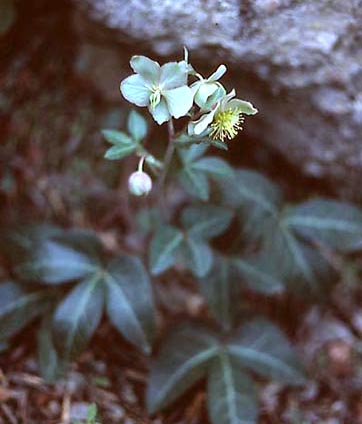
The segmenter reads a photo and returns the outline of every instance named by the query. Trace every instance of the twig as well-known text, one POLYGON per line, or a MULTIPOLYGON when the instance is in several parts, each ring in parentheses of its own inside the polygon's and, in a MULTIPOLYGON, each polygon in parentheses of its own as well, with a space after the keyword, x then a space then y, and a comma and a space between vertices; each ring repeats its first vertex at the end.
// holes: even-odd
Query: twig
POLYGON ((6 404, 2 404, 1 406, 1 410, 2 410, 5 416, 9 422, 11 424, 18 424, 18 422, 16 418, 13 414, 11 410, 6 404))
POLYGON ((62 406, 61 423, 64 424, 70 424, 70 414, 71 400, 71 396, 67 386, 63 399, 62 406))

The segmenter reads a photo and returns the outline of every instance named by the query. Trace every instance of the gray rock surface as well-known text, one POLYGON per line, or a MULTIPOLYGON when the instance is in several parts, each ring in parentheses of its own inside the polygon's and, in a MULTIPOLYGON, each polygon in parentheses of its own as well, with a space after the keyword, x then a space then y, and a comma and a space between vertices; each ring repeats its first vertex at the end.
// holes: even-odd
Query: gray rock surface
POLYGON ((139 53, 149 47, 161 56, 180 55, 183 44, 189 48, 192 61, 196 59, 207 72, 211 72, 218 63, 226 63, 229 67, 229 80, 227 84, 236 88, 240 97, 252 100, 260 111, 258 117, 247 121, 248 131, 272 145, 308 174, 320 177, 330 177, 342 187, 354 190, 362 175, 362 0, 116 0, 72 0, 82 8, 88 9, 90 16, 115 31, 115 37, 134 41, 134 53, 139 53))

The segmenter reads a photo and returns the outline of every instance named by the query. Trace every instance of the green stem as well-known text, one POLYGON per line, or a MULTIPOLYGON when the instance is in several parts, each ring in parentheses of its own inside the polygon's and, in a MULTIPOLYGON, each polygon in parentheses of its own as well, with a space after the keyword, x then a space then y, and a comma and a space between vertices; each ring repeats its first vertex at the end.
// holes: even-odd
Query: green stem
POLYGON ((167 219, 168 215, 166 207, 165 194, 165 185, 166 179, 172 160, 175 149, 175 145, 174 141, 175 137, 175 133, 174 126, 172 118, 168 122, 168 144, 166 152, 164 157, 163 166, 162 172, 159 179, 159 202, 162 214, 163 214, 165 219, 167 219))

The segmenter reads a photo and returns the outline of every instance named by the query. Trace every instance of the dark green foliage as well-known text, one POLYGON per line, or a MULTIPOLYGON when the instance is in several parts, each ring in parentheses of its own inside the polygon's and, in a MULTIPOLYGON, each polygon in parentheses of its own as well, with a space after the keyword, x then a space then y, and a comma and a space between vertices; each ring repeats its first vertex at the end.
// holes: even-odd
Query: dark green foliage
POLYGON ((58 305, 54 313, 52 330, 54 337, 55 344, 62 357, 68 360, 75 359, 78 355, 85 347, 94 333, 100 321, 102 314, 104 302, 103 278, 99 275, 95 275, 81 282, 74 287, 58 305))
POLYGON ((226 204, 235 209, 240 221, 240 225, 247 242, 256 244, 259 253, 239 266, 244 278, 251 289, 265 293, 279 291, 281 281, 289 289, 304 295, 321 296, 335 279, 335 272, 318 246, 323 245, 329 248, 337 247, 336 237, 342 239, 338 250, 350 250, 358 248, 358 235, 360 230, 358 220, 362 212, 353 206, 339 202, 322 199, 318 199, 291 207, 284 206, 282 194, 278 188, 263 176, 252 171, 244 170, 237 170, 233 178, 222 180, 219 184, 223 200, 226 204), (249 266, 250 260, 259 269, 258 273, 253 272, 249 266), (314 226, 319 222, 319 228, 314 226))
POLYGON ((216 179, 222 179, 233 176, 233 170, 227 162, 217 157, 201 157, 207 149, 207 145, 201 144, 199 145, 195 144, 187 149, 179 149, 179 154, 182 164, 181 168, 178 175, 181 184, 187 193, 203 201, 207 201, 209 199, 210 187, 209 178, 216 179))
POLYGON ((125 133, 119 131, 113 130, 103 130, 103 135, 107 141, 114 146, 108 149, 105 155, 105 158, 111 160, 116 160, 121 159, 135 152, 137 147, 136 141, 131 138, 125 133))
POLYGON ((28 252, 24 256, 24 262, 15 267, 23 279, 36 283, 36 289, 24 289, 29 284, 4 283, 0 285, 0 313, 2 317, 0 329, 0 339, 4 340, 12 335, 47 308, 48 312, 40 330, 38 338, 40 368, 46 381, 53 381, 63 369, 66 362, 75 359, 86 346, 96 330, 105 311, 113 324, 127 340, 146 352, 150 352, 154 331, 154 312, 153 297, 148 276, 139 259, 129 255, 122 255, 110 260, 105 260, 102 245, 96 234, 88 231, 55 229, 44 233, 42 237, 37 236, 38 230, 30 229, 28 243, 24 243, 24 237, 15 239, 21 244, 19 248, 28 252), (62 284, 66 284, 66 291, 61 288, 62 284), (54 287, 51 291, 48 286, 54 287))
POLYGON ((279 218, 279 213, 282 202, 282 194, 277 186, 260 174, 250 170, 238 169, 233 177, 223 180, 218 181, 223 199, 223 203, 235 208, 241 223, 243 234, 247 241, 253 242, 262 240, 269 229, 274 227, 277 223, 279 218))
POLYGON ((198 380, 207 374, 207 366, 212 358, 216 355, 219 349, 217 335, 202 327, 198 326, 187 326, 185 325, 171 332, 154 362, 151 367, 150 380, 147 395, 147 402, 148 410, 152 413, 167 406, 198 380))
POLYGON ((234 330, 240 308, 242 293, 245 289, 269 296, 290 290, 304 297, 316 298, 325 294, 332 283, 336 281, 336 272, 327 255, 328 249, 346 252, 361 249, 362 213, 357 207, 337 201, 317 199, 291 207, 284 204, 282 194, 278 187, 257 172, 240 169, 231 174, 217 158, 202 157, 208 146, 196 143, 190 150, 180 151, 183 167, 178 175, 186 191, 202 200, 207 200, 210 188, 208 176, 213 174, 220 190, 220 205, 194 204, 183 209, 178 220, 179 224, 156 225, 150 248, 150 271, 157 275, 179 262, 183 263, 197 279, 201 293, 205 296, 211 313, 229 336, 226 341, 203 327, 184 327, 174 332, 165 342, 152 367, 147 399, 149 411, 152 413, 167 406, 198 380, 207 376, 209 415, 213 423, 255 423, 258 415, 257 396, 251 376, 255 373, 288 384, 302 384, 305 379, 303 370, 290 344, 282 332, 272 323, 264 319, 255 319, 234 330), (229 254, 217 252, 210 244, 211 239, 224 233, 233 221, 236 216, 240 228, 235 235, 236 241, 241 230, 244 243, 233 244, 229 254))
POLYGON ((47 284, 60 284, 74 280, 81 279, 93 274, 97 269, 97 264, 93 262, 93 258, 89 257, 83 252, 79 250, 74 246, 67 242, 67 240, 63 240, 55 238, 45 240, 41 243, 37 244, 28 261, 18 266, 17 270, 21 277, 31 280, 43 282, 47 284))
POLYGON ((245 367, 265 377, 276 379, 278 381, 290 384, 300 384, 304 382, 304 373, 300 364, 290 344, 280 330, 271 323, 262 319, 255 319, 240 327, 235 334, 230 340, 227 349, 230 355, 239 361, 245 367))
POLYGON ((208 135, 208 131, 206 131, 205 134, 201 134, 198 136, 190 136, 186 133, 182 133, 176 137, 175 142, 176 145, 181 148, 187 148, 194 144, 198 145, 200 144, 213 146, 221 150, 227 151, 228 149, 227 144, 220 141, 211 139, 208 135))
MULTIPOLYGON (((329 255, 354 253, 362 248, 362 211, 353 205, 328 199, 315 199, 292 205, 287 205, 279 188, 265 177, 251 170, 233 168, 221 157, 204 155, 212 144, 225 149, 227 144, 210 140, 207 134, 192 137, 182 133, 174 138, 179 160, 169 162, 177 169, 173 180, 169 174, 165 181, 172 183, 179 181, 183 187, 177 207, 165 213, 157 202, 138 213, 137 218, 148 256, 149 271, 155 278, 176 265, 179 271, 188 270, 206 300, 211 315, 220 331, 211 330, 202 324, 181 325, 162 341, 158 355, 152 361, 147 396, 147 407, 151 414, 168 406, 199 380, 207 379, 207 405, 211 422, 217 424, 251 424, 257 422, 258 412, 257 388, 253 377, 273 379, 285 384, 304 384, 305 372, 282 330, 265 318, 252 318, 240 324, 241 310, 251 292, 266 296, 277 296, 287 291, 315 299, 324 294, 337 277, 329 255), (184 198, 185 192, 195 198, 191 203, 184 198)), ((39 226, 14 232, 7 246, 7 256, 14 262, 14 273, 20 281, 0 283, 0 348, 6 348, 9 338, 33 320, 42 317, 37 338, 39 364, 44 380, 53 383, 64 371, 69 361, 74 360, 86 347, 105 316, 126 340, 146 353, 151 353, 156 329, 154 300, 149 276, 140 258, 124 253, 108 257, 97 234, 90 231, 39 226)), ((127 131, 104 130, 103 135, 112 146, 104 156, 108 159, 122 159, 132 154, 141 158, 139 169, 145 164, 157 175, 165 166, 145 149, 148 124, 136 111, 128 115, 127 131)), ((96 409, 91 409, 88 422, 96 422, 96 409)))
POLYGON ((171 226, 163 226, 158 229, 151 242, 149 258, 151 272, 156 275, 161 273, 173 265, 176 260, 176 253, 179 246, 180 246, 183 239, 183 233, 176 228, 171 226))
POLYGON ((242 286, 240 283, 240 275, 232 265, 232 261, 225 257, 218 255, 214 259, 214 264, 210 271, 205 277, 198 280, 200 291, 206 299, 211 313, 224 329, 230 330, 234 322, 235 316, 239 308, 238 302, 235 302, 234 299, 240 298, 240 294, 242 286))
POLYGON ((44 380, 49 383, 55 382, 59 378, 63 375, 64 369, 65 364, 60 357, 54 345, 52 334, 52 318, 51 314, 45 314, 39 329, 38 336, 38 361, 41 374, 44 380))
POLYGON ((35 318, 43 313, 46 309, 49 303, 50 297, 50 293, 44 290, 30 290, 13 282, 5 282, 0 284, 0 340, 5 340, 13 335, 20 330, 35 318))
POLYGON ((126 339, 146 352, 150 352, 155 328, 153 305, 152 299, 153 297, 148 276, 139 259, 133 256, 123 255, 110 262, 107 271, 104 275, 104 279, 107 286, 106 293, 107 314, 110 320, 114 325, 126 339))
POLYGON ((249 369, 263 376, 271 377, 290 384, 300 384, 304 382, 304 373, 298 359, 292 350, 289 343, 280 330, 271 323, 261 319, 255 319, 250 322, 241 326, 228 340, 224 341, 206 328, 193 326, 184 326, 174 331, 165 342, 151 368, 150 380, 147 396, 148 410, 152 413, 167 406, 198 380, 206 376, 208 380, 208 406, 212 422, 216 424, 223 424, 256 423, 257 413, 256 392, 249 374, 249 369))
POLYGON ((213 252, 209 243, 209 239, 217 236, 223 233, 229 225, 233 214, 228 210, 219 206, 209 205, 197 205, 185 209, 181 216, 182 229, 179 229, 173 226, 159 226, 155 233, 150 245, 150 267, 151 271, 154 275, 158 275, 172 266, 176 261, 178 257, 190 271, 197 277, 202 277, 206 275, 212 266, 213 258, 213 252))
MULTIPOLYGON (((153 148, 158 156, 162 150, 156 140, 148 140, 148 123, 139 113, 132 111, 123 130, 107 129, 102 132, 110 146, 105 155, 106 159, 117 160, 132 156, 139 159, 137 172, 144 173, 143 167, 161 178, 149 185, 151 189, 138 192, 131 187, 132 194, 151 194, 136 205, 149 208, 137 214, 141 229, 137 237, 141 256, 148 252, 149 271, 156 278, 173 267, 177 267, 176 277, 170 273, 164 274, 157 292, 161 291, 164 283, 171 285, 174 278, 186 285, 196 283, 207 302, 210 313, 215 320, 213 330, 200 323, 180 326, 161 342, 159 353, 152 361, 146 406, 151 414, 168 406, 199 380, 206 379, 208 413, 213 424, 250 424, 258 422, 258 395, 254 377, 272 379, 284 384, 304 384, 304 371, 290 342, 279 328, 267 319, 242 316, 241 311, 251 311, 246 299, 276 296, 273 302, 283 301, 282 293, 289 291, 314 300, 326 293, 336 278, 331 256, 359 251, 362 246, 362 213, 359 207, 329 199, 315 199, 288 206, 279 187, 259 173, 246 169, 233 169, 227 161, 216 155, 214 147, 228 151, 227 141, 239 131, 244 116, 258 112, 250 103, 232 98, 236 92, 224 89, 219 80, 227 68, 223 65, 206 80, 189 65, 187 49, 183 60, 160 66, 144 56, 134 56, 130 63, 136 74, 121 82, 121 91, 127 100, 136 105, 146 107, 158 124, 167 123, 168 141, 163 158, 159 160, 146 149, 153 148), (183 129, 170 117, 190 119, 183 129), (192 86, 186 87, 188 79, 196 76, 192 86), (189 271, 184 280, 180 274, 185 270, 189 271), (178 181, 183 190, 176 187, 178 181)), ((0 341, 3 346, 12 334, 38 315, 43 316, 38 339, 39 364, 47 381, 55 380, 69 361, 77 357, 94 335, 102 317, 106 317, 125 339, 145 352, 150 352, 156 330, 154 305, 149 276, 140 259, 123 253, 108 258, 94 233, 42 228, 20 239, 21 262, 14 269, 23 283, 0 286, 4 293, 0 309, 4 329, 0 341)), ((89 412, 88 423, 96 422, 96 408, 89 412)), ((132 223, 132 212, 127 211, 126 221, 132 223)), ((259 308, 255 301, 252 309, 259 308)))
POLYGON ((334 281, 334 270, 323 256, 321 252, 300 240, 290 229, 282 224, 274 227, 268 234, 264 246, 263 253, 268 256, 271 265, 277 272, 280 277, 287 285, 290 289, 300 293, 304 293, 304 296, 311 294, 317 296, 322 295, 329 286, 334 281))
POLYGON ((131 111, 129 115, 127 125, 129 135, 122 131, 112 130, 103 130, 102 133, 107 142, 109 142, 113 146, 106 151, 104 158, 111 160, 117 160, 122 159, 132 154, 142 150, 141 141, 146 137, 148 128, 145 120, 140 114, 135 111, 131 111))
POLYGON ((308 201, 289 209, 286 218, 287 225, 303 237, 312 241, 323 244, 328 248, 344 252, 349 252, 354 250, 361 249, 362 229, 362 211, 354 205, 329 199, 325 199, 321 198, 308 201))
POLYGON ((238 362, 225 352, 221 352, 213 361, 210 367, 207 386, 208 404, 209 415, 213 423, 228 424, 248 424, 256 422, 258 414, 258 405, 256 388, 253 381, 238 362))
POLYGON ((281 293, 284 289, 282 280, 279 272, 270 259, 265 253, 262 252, 252 256, 231 258, 231 264, 236 270, 235 272, 239 275, 239 279, 242 278, 245 283, 250 289, 267 295, 281 293))
POLYGON ((278 276, 274 276, 270 268, 268 258, 264 258, 260 255, 245 258, 239 257, 225 256, 217 255, 214 261, 214 265, 206 276, 198 281, 201 292, 207 300, 210 311, 222 327, 226 329, 230 329, 234 323, 237 313, 240 308, 240 304, 234 300, 240 298, 240 294, 245 287, 262 294, 269 295, 281 293, 284 289, 283 281, 278 276))

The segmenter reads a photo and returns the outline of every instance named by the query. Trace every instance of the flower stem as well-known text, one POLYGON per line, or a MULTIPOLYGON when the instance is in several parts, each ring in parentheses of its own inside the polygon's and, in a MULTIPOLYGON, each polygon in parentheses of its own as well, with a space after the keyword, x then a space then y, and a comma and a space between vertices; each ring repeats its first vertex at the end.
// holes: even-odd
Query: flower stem
POLYGON ((165 183, 166 179, 172 160, 175 149, 174 139, 175 137, 175 133, 174 126, 172 118, 168 122, 168 144, 164 158, 162 172, 159 179, 159 203, 161 210, 161 212, 167 221, 168 216, 165 199, 165 183))

